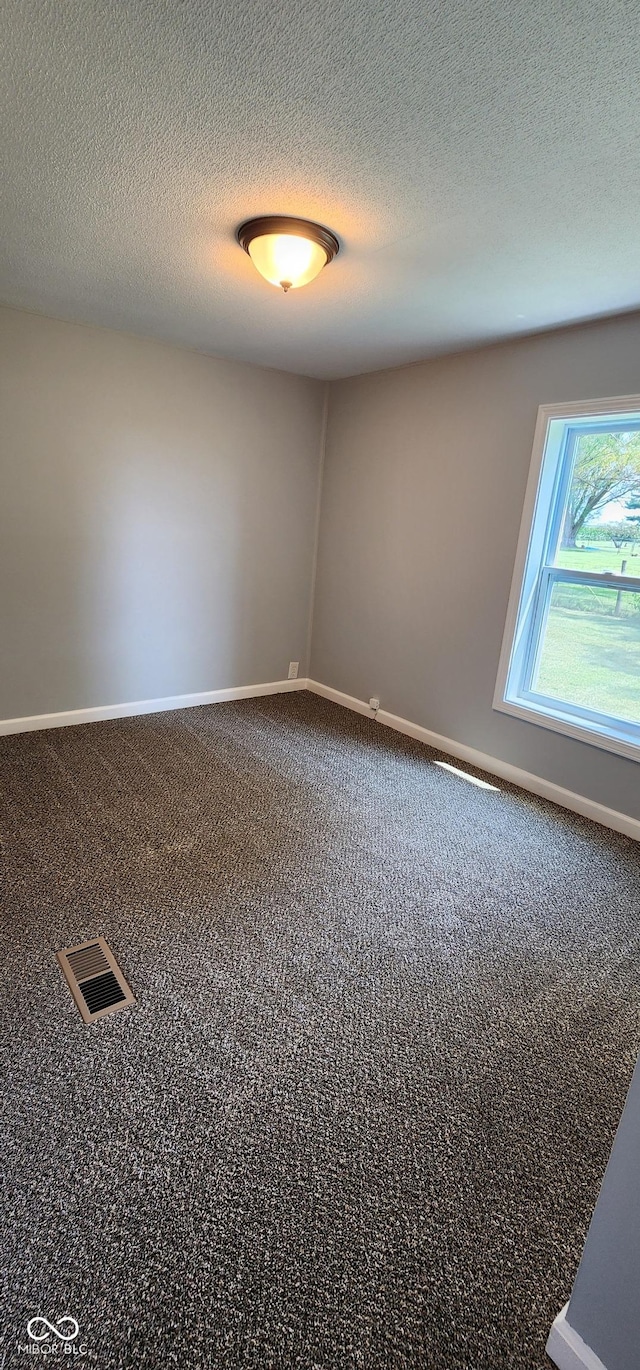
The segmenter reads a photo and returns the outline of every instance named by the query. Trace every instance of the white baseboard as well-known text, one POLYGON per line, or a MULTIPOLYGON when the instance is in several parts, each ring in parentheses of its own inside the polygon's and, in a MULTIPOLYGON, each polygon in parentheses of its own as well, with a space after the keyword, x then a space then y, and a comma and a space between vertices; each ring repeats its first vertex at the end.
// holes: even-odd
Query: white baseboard
POLYGON ((568 1322, 566 1316, 569 1305, 566 1304, 554 1321, 546 1346, 547 1354, 559 1370, 606 1370, 604 1364, 568 1322))
MULTIPOLYGON (((251 698, 306 689, 365 716, 374 717, 368 703, 312 680, 301 678, 217 690, 10 719, 0 720, 0 735, 78 725, 110 719, 142 715, 246 698, 251 698)), ((375 717, 378 722, 438 750, 612 829, 640 841, 640 820, 618 812, 496 758, 485 754, 386 711, 380 709, 375 717)))
POLYGON ((380 723, 424 743, 428 746, 498 777, 613 830, 640 841, 640 820, 616 811, 494 757, 485 754, 381 709, 375 716, 366 702, 309 679, 306 687, 311 691, 358 713, 374 718, 380 723))
POLYGON ((306 678, 294 680, 283 680, 266 683, 126 703, 92 707, 69 711, 10 719, 0 720, 0 735, 14 734, 23 732, 79 725, 103 720, 142 715, 246 698, 251 698, 305 689, 309 686, 306 678))

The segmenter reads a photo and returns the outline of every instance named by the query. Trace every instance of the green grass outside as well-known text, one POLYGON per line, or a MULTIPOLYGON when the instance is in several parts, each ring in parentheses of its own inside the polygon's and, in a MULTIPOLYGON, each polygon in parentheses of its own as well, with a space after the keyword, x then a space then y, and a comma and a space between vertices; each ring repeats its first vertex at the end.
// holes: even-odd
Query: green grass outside
POLYGON ((638 591, 618 591, 611 587, 561 583, 554 586, 534 689, 554 698, 640 724, 640 526, 637 543, 618 550, 612 542, 589 541, 588 530, 579 536, 577 548, 559 550, 554 564, 563 569, 619 574, 639 578, 638 591))
MULTIPOLYGON (((628 545, 622 550, 617 550, 611 542, 589 544, 585 535, 585 545, 571 549, 561 548, 554 564, 564 569, 568 569, 601 573, 607 571, 619 574, 622 569, 622 562, 626 561, 625 575, 640 577, 640 538, 633 551, 628 545)), ((581 543, 580 536, 577 543, 581 543)))
POLYGON ((573 588, 557 586, 550 607, 535 688, 552 697, 640 724, 640 595, 625 593, 623 608, 631 610, 617 617, 613 614, 617 593, 613 590, 600 592, 600 602, 587 611, 587 607, 569 607, 558 600, 560 593, 573 588), (627 602, 638 601, 633 612, 627 602))

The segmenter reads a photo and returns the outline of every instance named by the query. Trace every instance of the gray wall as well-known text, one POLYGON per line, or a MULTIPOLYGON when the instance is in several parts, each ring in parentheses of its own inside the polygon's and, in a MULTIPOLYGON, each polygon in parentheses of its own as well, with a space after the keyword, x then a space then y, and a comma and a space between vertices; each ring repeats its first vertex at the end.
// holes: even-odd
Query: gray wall
MULTIPOLYGON (((0 418, 2 478, 0 509, 0 719, 279 680, 293 658, 306 668, 324 387, 320 382, 211 358, 123 335, 0 308, 0 418)), ((631 316, 332 384, 322 502, 311 672, 314 678, 362 699, 378 693, 385 709, 633 816, 640 817, 637 764, 493 711, 492 700, 538 404, 640 391, 640 317, 631 316)))
POLYGON ((568 1321, 609 1370, 637 1370, 640 1357, 640 1064, 635 1071, 588 1235, 567 1314, 568 1321))
POLYGON ((538 404, 640 392, 640 316, 634 315, 332 384, 324 478, 311 668, 312 678, 364 700, 378 694, 383 708, 634 817, 640 817, 640 782, 636 763, 493 711, 492 704, 538 404))
POLYGON ((0 548, 0 719, 181 694, 282 679, 292 658, 306 665, 324 385, 312 380, 215 359, 118 334, 4 309, 0 311, 0 417, 1 453, 0 548))

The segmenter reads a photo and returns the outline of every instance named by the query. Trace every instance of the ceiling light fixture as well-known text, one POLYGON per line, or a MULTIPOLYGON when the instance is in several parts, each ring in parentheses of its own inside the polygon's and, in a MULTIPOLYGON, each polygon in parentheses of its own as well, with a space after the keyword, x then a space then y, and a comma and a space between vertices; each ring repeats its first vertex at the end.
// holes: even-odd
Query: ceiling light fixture
POLYGON ((237 230, 237 240, 250 257, 259 273, 268 281, 285 292, 309 283, 339 252, 339 242, 331 231, 317 223, 297 218, 282 216, 266 216, 245 221, 237 230))

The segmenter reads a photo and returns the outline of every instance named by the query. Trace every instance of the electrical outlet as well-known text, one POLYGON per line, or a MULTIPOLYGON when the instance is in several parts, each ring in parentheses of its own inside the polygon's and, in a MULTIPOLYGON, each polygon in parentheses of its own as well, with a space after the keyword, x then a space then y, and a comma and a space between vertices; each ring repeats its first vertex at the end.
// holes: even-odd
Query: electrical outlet
POLYGON ((289 662, 288 679, 292 680, 296 680, 298 677, 299 662, 295 661, 289 662))
POLYGON ((380 706, 380 702, 379 698, 373 697, 369 699, 369 706, 372 711, 376 713, 378 712, 380 706))

